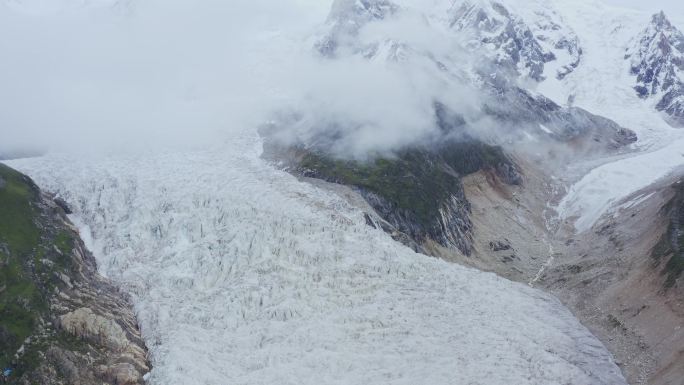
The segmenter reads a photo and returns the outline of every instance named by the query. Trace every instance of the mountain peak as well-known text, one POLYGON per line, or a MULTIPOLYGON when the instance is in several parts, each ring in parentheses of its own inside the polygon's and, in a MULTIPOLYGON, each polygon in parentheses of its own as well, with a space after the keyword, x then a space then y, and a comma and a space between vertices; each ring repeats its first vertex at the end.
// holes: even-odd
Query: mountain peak
POLYGON ((653 95, 663 95, 657 105, 658 110, 666 112, 674 123, 678 125, 684 124, 684 80, 680 77, 684 67, 684 35, 669 20, 663 11, 653 15, 650 23, 636 39, 634 45, 628 52, 626 58, 631 58, 631 73, 636 76, 637 83, 635 89, 640 97, 647 98, 653 95))
POLYGON ((672 26, 664 11, 662 9, 661 11, 657 13, 652 16, 652 24, 659 27, 664 28, 671 28, 672 26))

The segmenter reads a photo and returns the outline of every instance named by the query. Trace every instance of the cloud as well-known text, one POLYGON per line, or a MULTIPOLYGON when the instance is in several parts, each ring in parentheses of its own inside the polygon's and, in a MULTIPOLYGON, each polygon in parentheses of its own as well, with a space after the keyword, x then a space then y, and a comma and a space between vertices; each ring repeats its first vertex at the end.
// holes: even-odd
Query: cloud
POLYGON ((312 140, 334 136, 333 150, 342 155, 360 156, 375 151, 389 151, 431 137, 436 131, 434 102, 439 99, 464 110, 475 109, 476 91, 467 87, 457 74, 438 69, 438 60, 470 61, 454 40, 409 5, 399 16, 363 27, 353 44, 381 49, 400 48, 406 50, 400 60, 386 60, 386 52, 371 60, 351 50, 333 60, 324 59, 312 49, 324 30, 331 1, 295 0, 208 0, 197 2, 186 0, 103 0, 87 2, 64 0, 53 2, 30 0, 21 7, 0 7, 0 48, 6 60, 0 61, 0 152, 28 149, 103 151, 141 150, 156 146, 204 146, 230 139, 231 133, 252 130, 276 116, 297 116, 282 127, 281 138, 312 140))
MULTIPOLYGON (((472 84, 470 74, 458 71, 470 68, 474 59, 473 54, 463 49, 460 40, 443 25, 432 24, 417 8, 404 8, 399 12, 353 29, 328 26, 328 35, 318 39, 332 44, 327 46, 322 54, 309 53, 299 56, 297 68, 291 71, 291 112, 276 123, 276 137, 287 142, 315 145, 342 157, 364 158, 370 154, 391 152, 407 146, 433 141, 442 134, 437 123, 435 104, 440 102, 458 110, 450 111, 466 119, 480 114, 482 95, 472 84), (337 36, 341 29, 347 35, 337 36), (326 52, 333 46, 333 52, 326 52)), ((358 16, 362 23, 366 18, 358 16)))
POLYGON ((131 9, 122 9, 114 4, 91 6, 70 6, 78 2, 62 1, 63 6, 42 7, 41 1, 30 1, 20 8, 0 5, 0 50, 4 53, 0 65, 0 151, 21 147, 44 147, 60 149, 84 147, 144 147, 156 144, 201 144, 215 140, 221 133, 241 125, 254 124, 278 95, 278 84, 265 84, 265 80, 282 76, 277 66, 280 61, 291 62, 287 50, 301 33, 321 17, 320 6, 301 0, 204 1, 200 2, 151 0, 131 3, 131 9))

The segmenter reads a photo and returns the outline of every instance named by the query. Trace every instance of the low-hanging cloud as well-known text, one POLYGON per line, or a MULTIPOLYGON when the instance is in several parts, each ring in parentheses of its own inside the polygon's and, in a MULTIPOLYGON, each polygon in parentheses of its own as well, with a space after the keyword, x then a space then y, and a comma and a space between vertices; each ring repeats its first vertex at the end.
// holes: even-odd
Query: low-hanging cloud
MULTIPOLYGON (((438 98, 469 109, 475 91, 457 86, 452 74, 436 70, 434 61, 418 54, 400 62, 370 59, 350 53, 332 60, 321 57, 312 48, 322 32, 331 1, 287 0, 182 1, 172 0, 74 2, 63 0, 47 9, 35 0, 19 6, 0 5, 0 50, 4 56, 0 63, 0 152, 28 149, 95 150, 145 149, 151 146, 204 146, 230 137, 229 133, 260 125, 280 113, 296 113, 298 121, 284 133, 298 137, 315 136, 333 127, 344 133, 335 150, 356 156, 369 151, 388 151, 426 137, 436 130, 433 104, 438 98)), ((390 39, 406 43, 412 50, 423 50, 450 58, 460 52, 418 12, 403 12, 398 16, 362 29, 357 37, 361 43, 390 39)))
POLYGON ((69 6, 75 2, 63 1, 64 7, 40 8, 29 2, 24 9, 0 5, 0 85, 0 151, 26 147, 58 148, 133 146, 210 142, 235 126, 255 123, 278 95, 277 84, 263 84, 277 75, 278 56, 285 56, 292 37, 282 33, 286 30, 295 37, 302 29, 297 22, 312 23, 318 7, 297 0, 275 1, 150 1, 130 2, 124 8, 112 4, 69 6))

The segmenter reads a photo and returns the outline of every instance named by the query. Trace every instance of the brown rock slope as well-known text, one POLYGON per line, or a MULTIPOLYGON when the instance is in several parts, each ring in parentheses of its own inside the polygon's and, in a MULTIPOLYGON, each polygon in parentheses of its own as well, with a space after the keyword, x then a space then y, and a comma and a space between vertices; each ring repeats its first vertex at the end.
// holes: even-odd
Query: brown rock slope
POLYGON ((525 186, 506 186, 494 183, 485 174, 475 174, 464 180, 465 194, 472 206, 474 254, 470 257, 461 257, 457 261, 550 291, 559 297, 598 338, 611 350, 630 384, 669 385, 684 385, 684 228, 684 187, 675 177, 634 194, 618 205, 618 209, 605 216, 591 230, 581 234, 575 234, 570 223, 554 223, 552 209, 548 203, 557 194, 552 181, 536 168, 528 165, 525 169, 525 186))

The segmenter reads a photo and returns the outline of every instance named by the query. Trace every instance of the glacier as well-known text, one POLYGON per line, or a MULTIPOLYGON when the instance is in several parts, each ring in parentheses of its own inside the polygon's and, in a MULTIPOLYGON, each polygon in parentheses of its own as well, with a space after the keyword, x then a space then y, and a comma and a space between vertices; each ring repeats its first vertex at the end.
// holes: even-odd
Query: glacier
POLYGON ((148 377, 148 384, 489 384, 626 384, 621 372, 606 349, 553 295, 496 276, 414 253, 385 234, 366 225, 362 212, 330 192, 301 181, 261 159, 262 141, 254 131, 236 131, 226 142, 205 150, 132 152, 106 155, 49 154, 39 158, 14 160, 6 163, 30 175, 42 188, 56 193, 72 206, 74 220, 95 256, 103 273, 131 295, 145 341, 150 350, 153 369, 148 377))

